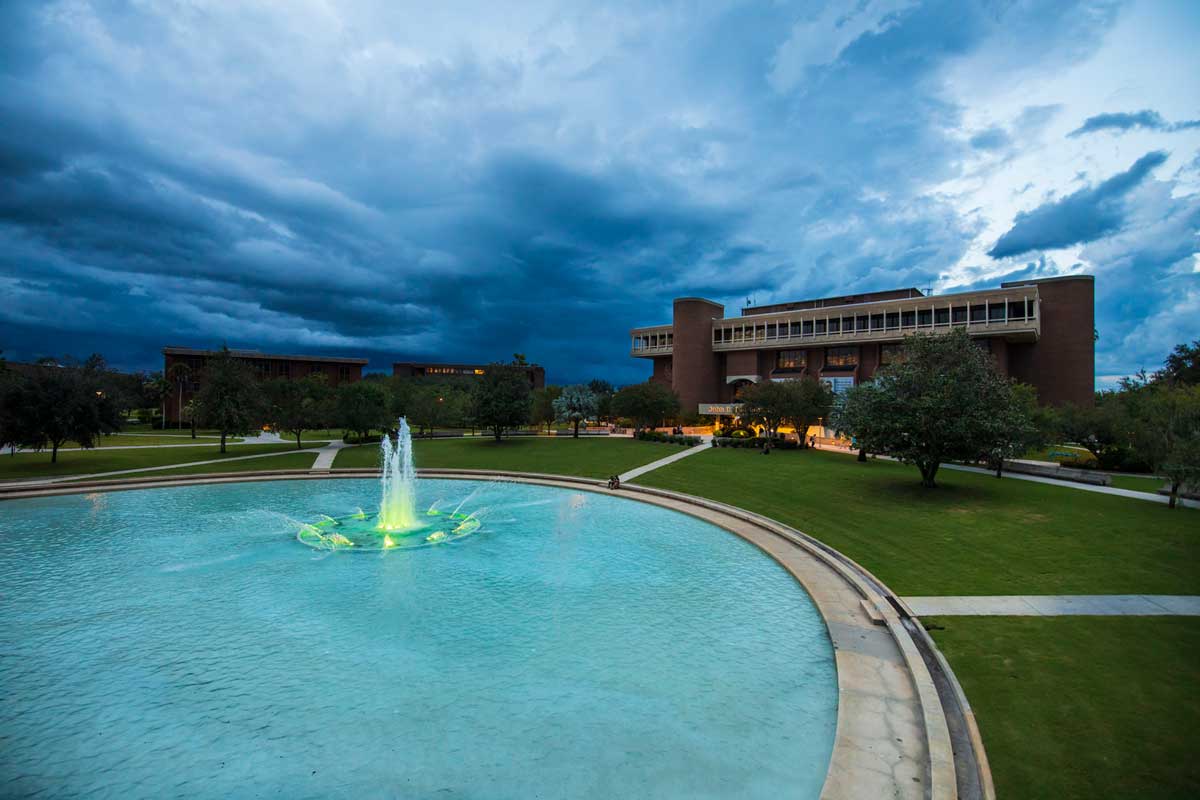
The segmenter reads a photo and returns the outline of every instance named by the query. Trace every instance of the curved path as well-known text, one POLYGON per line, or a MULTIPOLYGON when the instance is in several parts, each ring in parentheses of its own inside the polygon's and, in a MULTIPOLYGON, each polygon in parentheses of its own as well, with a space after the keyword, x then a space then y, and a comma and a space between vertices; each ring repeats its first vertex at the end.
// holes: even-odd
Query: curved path
MULTIPOLYGON (((982 743, 970 708, 952 672, 908 606, 861 566, 803 533, 775 521, 732 506, 677 493, 635 486, 616 492, 627 498, 676 510, 710 522, 753 543, 776 560, 803 585, 824 618, 835 652, 839 690, 838 718, 833 751, 822 795, 825 800, 858 800, 862 798, 900 798, 904 800, 992 800, 994 792, 982 743)), ((117 483, 77 481, 71 484, 0 488, 0 499, 246 481, 377 477, 377 469, 322 471, 305 470, 136 478, 117 483)), ((456 479, 501 479, 601 493, 609 492, 600 481, 549 475, 473 470, 420 470, 420 476, 456 479)), ((770 691, 769 676, 763 690, 770 691)))

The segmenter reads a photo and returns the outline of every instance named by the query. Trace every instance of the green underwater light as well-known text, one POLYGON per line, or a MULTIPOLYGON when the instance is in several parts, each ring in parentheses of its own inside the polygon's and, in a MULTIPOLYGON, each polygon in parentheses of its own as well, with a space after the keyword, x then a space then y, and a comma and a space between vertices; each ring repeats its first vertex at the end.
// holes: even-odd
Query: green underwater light
POLYGON ((379 514, 367 514, 361 511, 355 514, 338 517, 323 516, 319 521, 302 525, 297 533, 297 540, 314 549, 331 551, 374 552, 397 549, 411 549, 449 542, 464 538, 478 531, 482 524, 474 515, 457 512, 445 512, 431 509, 416 524, 403 530, 380 528, 379 514))

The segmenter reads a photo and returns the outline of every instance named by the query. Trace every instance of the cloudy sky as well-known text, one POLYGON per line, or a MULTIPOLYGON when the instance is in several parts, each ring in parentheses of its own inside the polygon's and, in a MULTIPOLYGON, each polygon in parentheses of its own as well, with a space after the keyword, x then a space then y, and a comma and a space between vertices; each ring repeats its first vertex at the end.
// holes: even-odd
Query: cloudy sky
POLYGON ((905 285, 949 292, 1024 277, 1086 272, 1097 276, 1097 383, 1157 365, 1175 343, 1200 336, 1200 2, 865 1, 836 3, 600 3, 390 2, 12 2, 0 5, 0 343, 10 360, 100 351, 119 367, 156 368, 163 344, 249 346, 273 351, 366 355, 377 369, 403 359, 492 360, 523 351, 558 383, 602 376, 619 383, 642 380, 649 365, 627 357, 629 327, 669 321, 672 297, 701 294, 730 306, 905 285))

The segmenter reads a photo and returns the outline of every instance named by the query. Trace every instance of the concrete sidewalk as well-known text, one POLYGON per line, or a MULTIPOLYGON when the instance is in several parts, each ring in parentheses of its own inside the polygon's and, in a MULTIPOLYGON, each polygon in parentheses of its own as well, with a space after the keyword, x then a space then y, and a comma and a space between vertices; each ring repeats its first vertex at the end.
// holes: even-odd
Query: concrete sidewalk
POLYGON ((1133 615, 1146 616, 1169 615, 1200 616, 1200 596, 1148 595, 1058 595, 1054 596, 936 596, 906 597, 901 599, 919 616, 1031 616, 1104 615, 1133 615))
POLYGON ((699 444, 671 455, 633 469, 619 475, 620 482, 624 483, 649 472, 711 448, 711 440, 707 440, 699 444))

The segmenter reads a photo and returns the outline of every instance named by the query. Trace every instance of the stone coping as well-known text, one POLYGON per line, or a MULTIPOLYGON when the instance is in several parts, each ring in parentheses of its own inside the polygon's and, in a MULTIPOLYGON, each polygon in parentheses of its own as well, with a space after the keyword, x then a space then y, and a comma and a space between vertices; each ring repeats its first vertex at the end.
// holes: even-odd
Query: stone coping
MULTIPOLYGON (((733 506, 685 494, 627 484, 613 492, 600 480, 567 476, 489 470, 418 469, 419 477, 471 480, 503 480, 617 495, 677 511, 714 524, 753 543, 787 569, 809 594, 825 622, 835 653, 839 700, 834 746, 821 797, 825 800, 856 800, 869 797, 910 798, 914 800, 994 800, 995 795, 984 749, 972 711, 951 669, 910 609, 867 570, 821 542, 776 521, 733 506)), ((378 477, 378 469, 340 469, 336 470, 284 470, 166 476, 0 488, 0 500, 108 491, 259 481, 378 477)))

